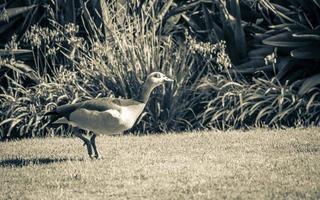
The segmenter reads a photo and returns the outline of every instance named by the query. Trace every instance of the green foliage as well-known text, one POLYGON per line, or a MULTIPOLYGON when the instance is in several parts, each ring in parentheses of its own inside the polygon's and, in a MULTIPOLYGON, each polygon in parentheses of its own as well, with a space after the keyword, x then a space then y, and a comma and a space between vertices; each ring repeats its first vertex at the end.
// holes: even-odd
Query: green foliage
MULTIPOLYGON (((23 79, 23 85, 34 85, 39 83, 39 75, 48 73, 52 75, 52 70, 58 66, 67 64, 67 59, 59 55, 54 55, 56 50, 52 48, 58 37, 54 31, 56 29, 55 25, 60 24, 63 26, 70 23, 76 24, 79 29, 77 33, 82 35, 85 40, 91 39, 90 31, 86 28, 85 24, 89 23, 97 26, 101 26, 102 22, 96 11, 101 11, 99 2, 95 1, 86 2, 82 1, 73 1, 75 0, 65 1, 38 0, 24 1, 9 0, 7 1, 0 1, 0 53, 1 59, 6 59, 0 63, 0 81, 1 85, 8 85, 4 76, 6 74, 13 79, 13 71, 17 71, 21 72, 21 66, 12 65, 8 66, 8 60, 17 60, 25 66, 28 66, 28 72, 22 71, 21 76, 28 77, 23 79), (38 73, 37 77, 29 75, 31 71, 38 73), (26 38, 33 42, 25 42, 26 38), (44 45, 49 45, 49 49, 44 45), (37 32, 36 35, 31 35, 37 32)), ((69 48, 68 43, 59 43, 64 48, 69 48)), ((65 27, 67 32, 67 27, 65 27)))
POLYGON ((210 90, 214 98, 208 102, 206 111, 201 114, 202 121, 207 125, 213 127, 217 127, 221 129, 255 127, 273 127, 280 128, 287 127, 308 126, 313 125, 320 126, 320 105, 319 103, 320 99, 319 92, 314 93, 310 98, 301 97, 296 94, 295 85, 282 84, 275 78, 270 80, 265 78, 253 78, 253 83, 241 82, 235 82, 221 75, 207 77, 203 80, 203 84, 199 86, 198 90, 210 90))
POLYGON ((217 1, 202 0, 198 1, 159 0, 147 1, 41 1, 35 0, 26 2, 10 1, 0 4, 1 11, 0 18, 0 81, 1 85, 0 100, 0 138, 29 137, 51 134, 63 134, 67 128, 62 126, 54 130, 47 127, 47 121, 42 117, 43 113, 58 105, 106 96, 125 98, 135 97, 139 92, 139 86, 150 72, 160 71, 175 79, 175 84, 166 86, 155 91, 140 119, 132 131, 141 132, 159 132, 211 128, 225 129, 268 126, 279 127, 319 125, 319 54, 319 2, 314 0, 309 3, 299 0, 281 2, 264 0, 260 1, 243 0, 217 1), (15 24, 23 22, 20 28, 13 28, 15 24))
POLYGON ((191 30, 193 36, 201 41, 207 41, 214 42, 225 40, 227 45, 227 52, 232 62, 235 66, 231 73, 235 76, 244 76, 248 81, 253 77, 258 77, 262 74, 267 74, 269 78, 276 76, 283 84, 288 80, 292 83, 301 79, 304 79, 320 72, 318 51, 320 46, 319 39, 319 25, 320 23, 318 15, 320 11, 319 5, 317 1, 311 1, 307 3, 303 0, 285 1, 280 2, 271 0, 256 1, 246 0, 239 1, 235 0, 228 1, 198 1, 178 4, 177 8, 172 9, 168 16, 178 13, 182 16, 180 21, 184 21, 183 26, 191 30))
MULTIPOLYGON (((287 5, 272 3, 263 2, 263 5, 267 4, 266 8, 279 16, 279 22, 275 21, 272 27, 275 31, 271 37, 268 37, 262 41, 265 44, 276 47, 279 47, 285 56, 292 56, 293 63, 289 66, 285 66, 280 71, 284 70, 288 73, 292 70, 302 73, 308 67, 314 65, 313 69, 299 79, 307 76, 314 75, 314 72, 318 73, 319 71, 315 69, 319 67, 319 56, 316 52, 320 51, 320 33, 319 26, 320 22, 318 15, 320 8, 315 0, 308 3, 300 0, 296 0, 287 5), (284 13, 279 7, 286 6, 287 10, 284 13), (303 61, 306 67, 301 67, 301 61, 303 61), (299 68, 296 67, 298 64, 299 68)), ((292 80, 290 74, 286 79, 292 80)), ((279 79, 285 78, 282 76, 278 76, 279 79)), ((286 72, 281 74, 286 75, 286 72)))
MULTIPOLYGON (((224 44, 209 45, 204 43, 198 44, 194 41, 190 41, 182 46, 178 44, 170 37, 162 37, 158 34, 161 30, 157 23, 151 23, 158 17, 158 13, 151 9, 145 13, 144 17, 136 16, 129 17, 120 22, 116 20, 121 13, 112 13, 112 18, 109 10, 105 10, 106 35, 113 36, 105 42, 101 42, 99 38, 94 37, 87 41, 77 35, 77 26, 70 24, 63 26, 56 23, 51 25, 56 29, 51 29, 34 26, 26 33, 24 42, 29 43, 44 61, 36 63, 35 73, 39 75, 39 84, 26 88, 18 82, 13 86, 14 79, 9 79, 9 90, 3 90, 7 93, 2 100, 1 109, 5 111, 1 116, 2 138, 14 136, 29 137, 36 135, 43 135, 48 132, 47 123, 42 117, 43 113, 58 105, 68 103, 74 103, 78 101, 106 96, 129 98, 133 97, 139 93, 139 86, 148 74, 153 71, 160 71, 175 79, 175 85, 156 90, 150 101, 139 125, 135 127, 135 131, 146 132, 154 132, 176 130, 178 131, 202 127, 197 118, 198 113, 203 109, 202 100, 208 96, 206 93, 199 93, 195 90, 204 74, 215 67, 212 63, 206 64, 205 56, 216 59, 221 68, 228 56, 224 54, 224 44), (51 63, 58 62, 62 54, 67 63, 59 68, 52 68, 51 63), (62 44, 68 43, 68 49, 62 44), (48 63, 43 66, 39 63, 48 63), (30 108, 36 108, 33 112, 30 108), (19 99, 26 99, 24 102, 19 99), (52 73, 49 77, 48 72, 52 73)), ((91 28, 93 35, 99 35, 99 31, 93 24, 91 28)), ((163 12, 164 8, 159 10, 163 12)))

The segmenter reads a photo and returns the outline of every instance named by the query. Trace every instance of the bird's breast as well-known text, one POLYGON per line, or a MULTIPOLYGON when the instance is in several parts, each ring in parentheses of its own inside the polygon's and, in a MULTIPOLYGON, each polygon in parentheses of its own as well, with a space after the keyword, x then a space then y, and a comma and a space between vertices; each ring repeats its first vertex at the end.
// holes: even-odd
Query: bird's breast
POLYGON ((128 106, 123 108, 122 108, 120 116, 120 123, 122 124, 128 129, 132 128, 132 127, 136 121, 139 116, 142 112, 144 108, 144 104, 139 104, 137 105, 128 106))

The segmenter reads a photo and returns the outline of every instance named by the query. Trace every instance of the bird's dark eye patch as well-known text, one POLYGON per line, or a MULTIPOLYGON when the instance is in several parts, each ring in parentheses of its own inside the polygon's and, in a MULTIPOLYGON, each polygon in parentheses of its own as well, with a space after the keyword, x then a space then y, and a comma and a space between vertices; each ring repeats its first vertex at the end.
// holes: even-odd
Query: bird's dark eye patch
POLYGON ((161 75, 158 73, 156 73, 155 76, 157 78, 161 78, 161 75))

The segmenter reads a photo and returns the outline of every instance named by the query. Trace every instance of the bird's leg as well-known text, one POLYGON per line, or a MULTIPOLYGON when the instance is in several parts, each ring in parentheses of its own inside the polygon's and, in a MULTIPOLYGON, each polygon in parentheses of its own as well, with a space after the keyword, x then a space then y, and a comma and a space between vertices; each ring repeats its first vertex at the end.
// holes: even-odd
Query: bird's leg
POLYGON ((81 133, 81 131, 77 128, 72 129, 74 130, 74 135, 82 140, 87 147, 88 154, 91 159, 92 156, 92 145, 90 140, 81 133))
POLYGON ((96 147, 95 140, 97 135, 94 133, 93 134, 91 138, 90 137, 91 144, 93 148, 95 154, 94 157, 98 159, 99 158, 99 154, 96 147))

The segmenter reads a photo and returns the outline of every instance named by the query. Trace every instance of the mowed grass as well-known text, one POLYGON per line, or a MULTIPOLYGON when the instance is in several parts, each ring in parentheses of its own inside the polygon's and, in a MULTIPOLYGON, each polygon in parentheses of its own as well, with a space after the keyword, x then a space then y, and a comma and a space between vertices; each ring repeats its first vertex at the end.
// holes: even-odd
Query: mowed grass
POLYGON ((101 136, 97 138, 97 144, 104 158, 100 160, 91 160, 87 157, 85 148, 78 138, 61 138, 31 139, 4 143, 0 143, 0 199, 215 199, 220 198, 263 199, 285 198, 292 199, 320 199, 320 128, 314 128, 303 129, 273 130, 259 129, 246 132, 238 131, 189 133, 140 136, 121 136, 117 137, 101 136))

